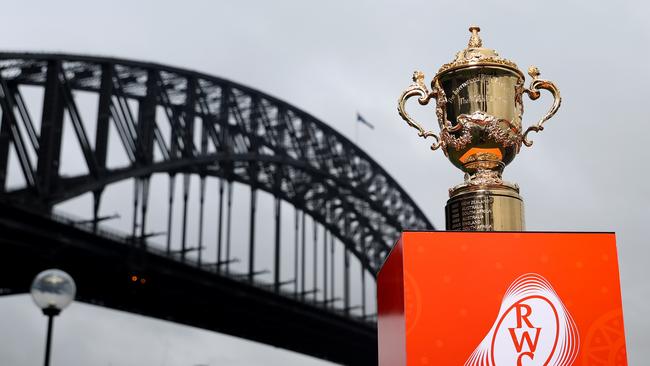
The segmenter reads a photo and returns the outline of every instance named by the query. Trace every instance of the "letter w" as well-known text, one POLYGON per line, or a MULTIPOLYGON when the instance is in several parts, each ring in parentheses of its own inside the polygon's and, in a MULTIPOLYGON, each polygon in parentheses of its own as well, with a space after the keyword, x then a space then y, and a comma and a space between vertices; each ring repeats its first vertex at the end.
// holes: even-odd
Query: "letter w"
POLYGON ((536 349, 540 334, 541 328, 531 328, 536 330, 534 341, 532 341, 529 332, 525 331, 521 333, 521 338, 517 340, 517 336, 515 330, 519 328, 508 328, 514 345, 516 349, 517 353, 521 353, 523 348, 524 342, 526 342, 529 351, 534 353, 536 349))

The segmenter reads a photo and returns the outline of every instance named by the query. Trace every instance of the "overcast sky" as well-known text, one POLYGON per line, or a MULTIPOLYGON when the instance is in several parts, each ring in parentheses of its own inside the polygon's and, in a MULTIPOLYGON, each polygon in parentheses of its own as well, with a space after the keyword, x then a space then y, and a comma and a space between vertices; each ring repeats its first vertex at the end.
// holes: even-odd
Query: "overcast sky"
MULTIPOLYGON (((377 127, 373 132, 360 126, 358 143, 394 176, 438 227, 444 227, 444 209, 448 188, 462 181, 462 175, 439 151, 433 152, 396 114, 396 100, 416 69, 424 71, 428 79, 466 45, 468 24, 480 24, 485 47, 493 48, 525 69, 532 64, 539 66, 543 77, 555 81, 562 93, 563 105, 542 133, 534 135, 535 147, 524 150, 506 170, 504 177, 519 184, 525 200, 528 230, 613 231, 617 234, 630 365, 643 364, 650 356, 647 346, 650 335, 650 265, 650 248, 647 237, 650 197, 648 165, 650 159, 647 102, 650 27, 647 20, 650 8, 644 1, 475 1, 319 1, 114 1, 5 1, 0 9, 0 50, 49 51, 101 55, 151 61, 201 71, 236 81, 283 99, 312 114, 354 140, 356 110, 377 127)), ((54 365, 117 365, 322 365, 326 363, 301 356, 200 330, 81 304, 74 304, 57 321, 54 365), (81 345, 70 352, 69 344, 81 345)), ((20 366, 38 364, 42 356, 44 321, 25 296, 0 299, 0 359, 3 364, 20 366)), ((546 95, 534 103, 525 98, 524 124, 529 124, 547 109, 550 99, 546 95)), ((435 125, 433 108, 415 114, 435 125)))

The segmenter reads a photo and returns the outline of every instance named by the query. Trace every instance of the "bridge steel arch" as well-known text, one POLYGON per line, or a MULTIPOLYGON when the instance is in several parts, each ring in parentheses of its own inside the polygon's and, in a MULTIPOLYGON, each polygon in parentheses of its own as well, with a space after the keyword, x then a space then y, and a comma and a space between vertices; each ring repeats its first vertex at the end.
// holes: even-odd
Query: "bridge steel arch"
POLYGON ((47 207, 90 191, 100 195, 103 187, 119 180, 137 177, 146 178, 155 172, 184 173, 215 176, 248 184, 255 189, 261 189, 285 200, 312 216, 341 240, 359 259, 367 270, 376 275, 383 259, 401 231, 405 229, 432 229, 431 223, 408 195, 385 170, 349 140, 315 117, 281 100, 240 84, 198 72, 160 65, 119 59, 60 54, 0 53, 0 82, 2 89, 3 128, 0 134, 0 182, 3 188, 6 180, 9 142, 14 145, 27 186, 22 190, 4 193, 27 202, 35 201, 47 207), (88 175, 64 178, 58 174, 62 126, 64 109, 69 113, 88 168, 88 175), (99 104, 94 148, 84 127, 74 96, 76 90, 99 93, 99 104), (37 85, 45 88, 40 136, 36 132, 19 90, 18 85, 37 85), (122 169, 107 169, 108 125, 113 122, 131 163, 122 169), (156 117, 156 107, 164 108, 172 133, 165 139, 156 117), (130 111, 128 100, 135 100, 139 105, 137 117, 130 111), (37 152, 35 162, 27 155, 28 144, 37 152), (194 136, 196 121, 200 121, 200 137, 194 136))
MULTIPOLYGON (((219 204, 223 207, 224 195, 237 182, 249 185, 251 192, 251 213, 255 211, 256 191, 266 191, 275 198, 276 252, 275 280, 271 287, 275 295, 282 295, 278 264, 280 201, 287 201, 303 214, 307 214, 358 259, 363 270, 375 276, 388 252, 401 231, 433 229, 432 225, 411 198, 385 170, 352 142, 320 120, 288 103, 249 87, 221 78, 194 71, 151 63, 120 59, 79 55, 0 52, 0 105, 2 112, 0 128, 0 199, 15 207, 29 207, 48 215, 54 205, 88 193, 94 196, 94 226, 97 235, 98 214, 105 186, 133 178, 136 183, 135 205, 146 218, 149 183, 153 174, 169 174, 170 208, 177 176, 184 176, 182 184, 187 196, 189 175, 198 175, 201 182, 201 221, 206 177, 219 178, 219 204), (75 137, 81 149, 86 172, 68 177, 60 173, 64 118, 68 115, 75 137), (21 90, 26 85, 43 90, 40 127, 36 125, 21 90), (127 163, 119 167, 109 166, 109 129, 115 129, 127 163), (77 102, 77 94, 87 91, 97 96, 97 116, 92 121, 83 116, 77 102), (24 185, 17 188, 8 187, 10 150, 17 159, 24 185), (86 132, 93 123, 95 136, 86 132)), ((254 250, 254 222, 251 218, 248 271, 244 276, 252 285, 257 274, 251 254, 254 250)), ((337 353, 276 343, 283 347, 337 360, 337 353)), ((135 210, 132 239, 145 243, 148 236, 143 218, 136 233, 135 210)), ((362 318, 363 326, 355 328, 367 336, 373 324, 362 318)), ((184 232, 180 262, 185 262, 185 254, 197 248, 185 247, 184 232)), ((348 313, 351 307, 346 296, 343 316, 358 322, 348 313)), ((171 225, 167 233, 167 258, 177 258, 170 255, 171 225)), ((328 304, 327 294, 319 310, 336 310, 328 304)), ((337 324, 341 324, 341 308, 334 312, 337 324)), ((272 334, 256 337, 264 342, 274 338, 272 334)), ((216 275, 225 275, 220 270, 220 256, 216 264, 216 275)), ((307 303, 304 287, 298 302, 307 303)), ((341 356, 338 360, 346 362, 355 359, 341 356)), ((197 320, 183 320, 188 324, 197 325, 197 320)), ((339 325, 330 334, 348 326, 339 325)), ((372 344, 372 338, 366 338, 364 344, 372 344)), ((238 287, 232 293, 242 293, 238 287)))

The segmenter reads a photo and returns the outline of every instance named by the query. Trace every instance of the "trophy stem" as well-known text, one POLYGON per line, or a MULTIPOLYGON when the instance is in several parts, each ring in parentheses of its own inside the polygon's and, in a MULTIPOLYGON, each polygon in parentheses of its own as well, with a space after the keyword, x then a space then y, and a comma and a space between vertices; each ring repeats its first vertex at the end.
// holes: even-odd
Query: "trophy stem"
POLYGON ((516 186, 504 185, 496 186, 462 186, 452 189, 445 208, 446 218, 446 230, 467 231, 521 231, 525 230, 523 200, 516 186))

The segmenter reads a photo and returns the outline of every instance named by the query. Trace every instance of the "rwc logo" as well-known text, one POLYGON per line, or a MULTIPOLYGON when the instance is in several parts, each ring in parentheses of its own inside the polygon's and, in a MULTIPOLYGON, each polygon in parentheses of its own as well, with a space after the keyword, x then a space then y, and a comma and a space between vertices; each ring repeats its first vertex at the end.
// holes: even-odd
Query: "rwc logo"
POLYGON ((578 330, 571 316, 548 281, 539 274, 529 273, 517 278, 507 290, 502 301, 499 313, 490 331, 466 362, 464 366, 568 366, 573 364, 579 352, 579 337, 578 330))

